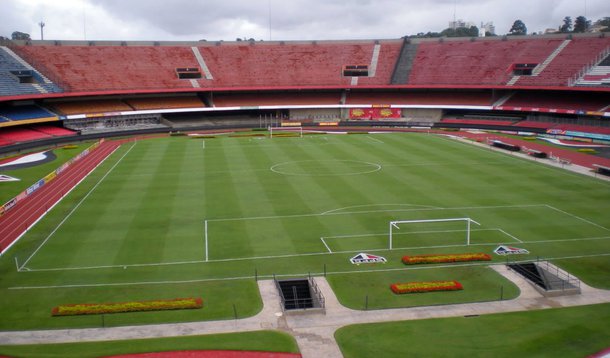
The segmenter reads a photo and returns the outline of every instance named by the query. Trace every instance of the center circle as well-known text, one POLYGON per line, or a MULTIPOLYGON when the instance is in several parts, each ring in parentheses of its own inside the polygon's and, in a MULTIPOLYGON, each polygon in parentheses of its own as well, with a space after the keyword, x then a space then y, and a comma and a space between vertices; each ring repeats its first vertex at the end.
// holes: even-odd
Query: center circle
POLYGON ((381 170, 381 164, 352 160, 306 160, 304 161, 295 161, 285 162, 273 165, 270 170, 279 174, 295 176, 329 176, 356 175, 372 173, 381 170))

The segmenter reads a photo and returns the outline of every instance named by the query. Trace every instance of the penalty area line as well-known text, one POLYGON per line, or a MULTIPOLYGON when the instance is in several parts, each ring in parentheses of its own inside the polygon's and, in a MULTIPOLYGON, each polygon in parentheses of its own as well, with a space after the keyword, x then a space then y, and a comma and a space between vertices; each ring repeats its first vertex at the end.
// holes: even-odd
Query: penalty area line
POLYGON ((320 239, 328 251, 329 253, 333 253, 333 252, 327 244, 324 239, 324 237, 320 237, 320 239))
POLYGON ((373 141, 381 144, 385 144, 386 143, 382 141, 371 136, 367 136, 367 138, 373 141))
POLYGON ((523 241, 512 235, 502 229, 498 228, 496 229, 498 230, 507 236, 508 236, 520 243, 523 243, 523 241))

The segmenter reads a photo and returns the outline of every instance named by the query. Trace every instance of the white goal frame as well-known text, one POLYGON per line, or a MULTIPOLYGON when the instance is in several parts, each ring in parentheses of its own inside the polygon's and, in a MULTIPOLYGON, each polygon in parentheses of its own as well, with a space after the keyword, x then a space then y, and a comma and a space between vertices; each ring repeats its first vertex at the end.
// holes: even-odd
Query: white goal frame
POLYGON ((303 127, 301 126, 280 127, 270 127, 272 126, 268 127, 269 134, 269 138, 273 138, 274 132, 279 133, 298 133, 299 137, 303 137, 303 127))
POLYGON ((389 250, 393 250, 393 230, 394 228, 398 230, 400 229, 398 225, 401 224, 417 223, 438 222, 444 222, 465 221, 467 225, 466 228, 466 245, 469 246, 470 244, 471 222, 479 226, 481 224, 470 218, 446 218, 444 219, 432 219, 410 220, 405 220, 389 221, 389 250))

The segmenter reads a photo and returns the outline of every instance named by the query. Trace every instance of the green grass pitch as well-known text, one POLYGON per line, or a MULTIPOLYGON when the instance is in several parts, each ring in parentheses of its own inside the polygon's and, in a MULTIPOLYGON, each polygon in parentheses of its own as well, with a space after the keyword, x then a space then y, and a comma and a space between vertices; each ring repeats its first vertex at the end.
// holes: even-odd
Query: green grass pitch
MULTIPOLYGON (((494 300, 518 296, 517 288, 484 265, 405 267, 399 260, 405 254, 492 252, 500 243, 528 249, 531 253, 518 259, 544 257, 598 288, 610 288, 610 215, 610 187, 608 183, 434 135, 390 134, 305 136, 301 138, 225 137, 204 140, 178 137, 144 140, 123 145, 0 259, 0 330, 19 329, 102 326, 100 316, 50 318, 50 309, 57 304, 157 299, 193 296, 204 298, 204 308, 195 312, 149 312, 106 316, 104 326, 199 320, 227 319, 254 315, 262 308, 255 279, 325 273, 343 305, 361 310, 366 296, 369 309, 494 300), (457 293, 433 293, 415 297, 393 296, 388 286, 395 281, 460 279, 466 289, 457 293), (475 219, 468 247, 464 222, 405 224, 395 231, 392 250, 388 250, 388 227, 391 220, 465 218, 475 219), (348 259, 361 251, 386 256, 387 264, 353 266, 348 259)), ((505 259, 494 255, 495 264, 505 259)))

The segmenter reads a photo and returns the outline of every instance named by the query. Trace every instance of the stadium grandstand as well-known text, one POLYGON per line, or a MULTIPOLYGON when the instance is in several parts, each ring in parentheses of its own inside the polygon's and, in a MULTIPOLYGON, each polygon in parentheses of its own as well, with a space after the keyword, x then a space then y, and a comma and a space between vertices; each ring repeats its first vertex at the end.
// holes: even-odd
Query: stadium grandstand
MULTIPOLYGON (((539 133, 561 130, 563 134, 608 141, 610 137, 603 134, 610 125, 609 67, 610 61, 610 38, 602 35, 572 35, 516 36, 485 38, 396 39, 391 40, 258 42, 148 42, 4 41, 0 49, 0 126, 27 130, 32 124, 43 123, 84 136, 116 135, 126 131, 167 132, 183 128, 260 127, 266 119, 298 121, 314 126, 324 121, 343 125, 379 125, 405 127, 455 127, 524 130, 539 133)), ((17 149, 3 142, 2 152, 17 149)))

